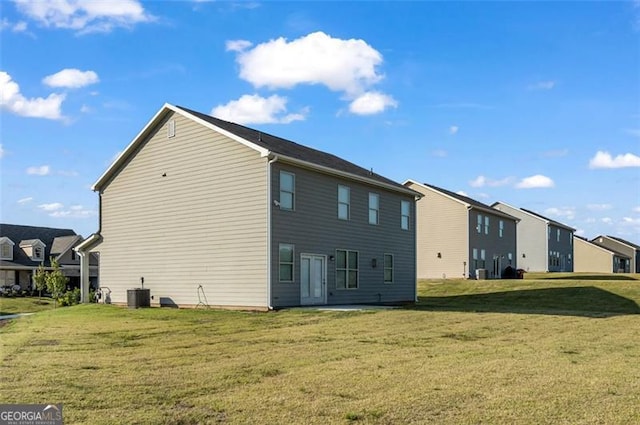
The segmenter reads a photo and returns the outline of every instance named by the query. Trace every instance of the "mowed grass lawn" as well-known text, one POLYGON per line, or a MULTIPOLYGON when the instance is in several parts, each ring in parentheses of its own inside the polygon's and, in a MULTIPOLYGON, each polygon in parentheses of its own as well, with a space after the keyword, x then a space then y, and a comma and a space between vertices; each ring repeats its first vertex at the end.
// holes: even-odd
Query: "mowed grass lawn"
POLYGON ((607 276, 554 276, 558 278, 506 281, 424 281, 419 284, 420 302, 412 308, 358 312, 329 312, 301 309, 264 313, 203 310, 147 309, 134 310, 104 305, 89 305, 45 310, 10 322, 0 328, 0 403, 63 403, 65 424, 343 424, 348 423, 407 424, 640 424, 640 280, 628 275, 626 280, 608 280, 607 276))

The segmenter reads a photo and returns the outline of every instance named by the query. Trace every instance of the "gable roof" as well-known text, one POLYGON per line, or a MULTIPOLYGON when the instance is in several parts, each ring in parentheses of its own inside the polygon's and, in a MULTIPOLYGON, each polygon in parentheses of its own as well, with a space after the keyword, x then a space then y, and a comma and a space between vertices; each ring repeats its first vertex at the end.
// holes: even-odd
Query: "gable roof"
POLYGON ((100 190, 136 150, 137 146, 143 142, 152 132, 159 121, 170 112, 174 112, 227 136, 257 151, 261 156, 274 158, 327 173, 335 174, 418 197, 420 194, 392 180, 331 154, 302 145, 294 142, 234 123, 222 120, 184 107, 165 104, 93 186, 92 190, 100 190))
POLYGON ((526 212, 539 218, 548 222, 548 224, 551 224, 557 227, 560 227, 571 231, 575 233, 576 229, 564 224, 554 220, 546 217, 533 211, 524 208, 520 208, 521 210, 526 212))
POLYGON ((476 209, 512 220, 518 222, 520 219, 509 214, 492 208, 488 205, 467 196, 458 194, 453 192, 430 184, 417 182, 410 179, 403 184, 412 183, 440 193, 453 199, 463 204, 468 208, 476 209))
POLYGON ((616 256, 628 259, 630 258, 628 255, 621 253, 607 247, 602 246, 590 241, 586 238, 578 235, 574 235, 574 239, 577 240, 584 242, 590 246, 604 251, 610 254, 612 254, 616 256))
POLYGON ((599 235, 591 240, 592 242, 596 240, 601 237, 606 237, 613 240, 625 245, 626 245, 637 250, 640 250, 640 246, 636 244, 618 237, 616 237, 608 235, 599 235))
POLYGON ((45 244, 44 261, 45 266, 50 265, 50 256, 53 255, 52 248, 54 244, 54 240, 59 237, 72 236, 76 236, 76 233, 70 229, 62 229, 43 227, 5 224, 3 222, 0 226, 0 235, 8 238, 14 242, 13 253, 13 261, 1 260, 0 265, 5 266, 11 266, 16 265, 37 267, 40 263, 39 261, 33 261, 23 250, 20 246, 30 245, 38 240, 45 244))
POLYGON ((53 241, 51 248, 51 255, 62 255, 83 239, 80 235, 72 235, 66 236, 56 237, 53 241))

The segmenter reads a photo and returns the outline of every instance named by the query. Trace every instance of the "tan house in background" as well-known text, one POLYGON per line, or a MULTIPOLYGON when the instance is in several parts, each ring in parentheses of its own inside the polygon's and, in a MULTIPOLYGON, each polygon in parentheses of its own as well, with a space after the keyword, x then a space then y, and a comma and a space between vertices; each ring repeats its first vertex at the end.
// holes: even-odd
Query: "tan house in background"
POLYGON ((424 195, 416 204, 417 226, 417 262, 418 278, 501 278, 506 268, 510 266, 513 270, 517 269, 516 218, 473 199, 429 184, 408 180, 403 185, 424 195))
POLYGON ((574 272, 610 273, 629 272, 630 257, 612 250, 596 244, 584 238, 574 235, 574 272))
POLYGON ((591 240, 591 242, 604 248, 618 252, 629 258, 628 267, 624 267, 624 272, 629 273, 640 273, 640 246, 627 240, 621 238, 608 235, 599 235, 591 240))

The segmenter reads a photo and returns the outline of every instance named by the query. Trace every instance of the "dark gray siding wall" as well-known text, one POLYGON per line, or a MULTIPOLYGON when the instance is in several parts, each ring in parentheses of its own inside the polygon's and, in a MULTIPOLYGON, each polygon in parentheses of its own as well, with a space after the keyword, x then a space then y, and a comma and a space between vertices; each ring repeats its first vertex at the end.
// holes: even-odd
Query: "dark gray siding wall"
POLYGON ((476 248, 478 252, 478 259, 481 255, 481 250, 485 250, 484 268, 481 263, 478 268, 482 268, 487 269, 487 278, 501 278, 504 269, 509 265, 517 270, 516 221, 474 209, 471 209, 469 213, 469 254, 470 264, 468 265, 470 278, 475 277, 476 270, 473 257, 473 249, 476 248), (477 230, 477 218, 479 214, 482 216, 482 226, 480 234, 477 230), (487 234, 484 229, 485 217, 489 217, 489 228, 487 234), (500 238, 499 223, 501 219, 504 223, 503 234, 500 238))
POLYGON ((566 229, 549 224, 550 232, 548 235, 548 250, 547 254, 548 258, 548 272, 573 272, 574 255, 573 250, 573 233, 566 229), (551 258, 551 251, 556 258, 552 263, 551 258), (558 237, 558 230, 559 232, 559 240, 558 237))
POLYGON ((397 193, 282 163, 277 162, 272 165, 272 200, 279 200, 279 182, 280 170, 295 174, 295 211, 283 211, 271 201, 272 233, 271 237, 272 277, 272 303, 275 308, 300 305, 300 254, 318 254, 327 256, 327 304, 409 302, 415 301, 416 281, 415 254, 415 198, 397 193), (336 289, 336 261, 329 260, 329 256, 335 256, 337 249, 359 251, 359 283, 357 289, 336 289), (294 283, 280 283, 278 272, 279 243, 294 244, 294 283), (337 219, 337 198, 338 184, 349 185, 351 198, 350 220, 346 221, 337 219), (370 192, 378 193, 380 201, 380 217, 378 225, 370 225, 368 221, 368 196, 370 192), (392 254, 394 258, 394 282, 385 284, 383 277, 384 271, 383 262, 384 254, 392 254), (401 230, 401 200, 409 200, 411 207, 410 230, 401 230), (377 266, 372 268, 372 259, 377 259, 377 266))

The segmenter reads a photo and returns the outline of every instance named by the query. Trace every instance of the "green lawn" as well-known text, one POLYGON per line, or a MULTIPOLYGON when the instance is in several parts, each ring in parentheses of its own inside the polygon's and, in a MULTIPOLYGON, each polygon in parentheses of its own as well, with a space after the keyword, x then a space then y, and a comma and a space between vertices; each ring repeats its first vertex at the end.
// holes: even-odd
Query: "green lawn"
POLYGON ((6 315, 10 315, 18 313, 24 313, 35 312, 54 308, 54 304, 51 298, 44 297, 40 298, 36 297, 0 297, 0 316, 6 315))
POLYGON ((640 280, 572 279, 568 276, 563 279, 531 279, 507 281, 421 281, 419 303, 411 308, 362 312, 324 312, 302 309, 265 313, 201 310, 152 309, 130 310, 113 306, 91 305, 51 309, 13 321, 0 328, 0 398, 3 403, 63 403, 65 423, 106 424, 306 424, 357 423, 396 424, 640 424, 640 280))

